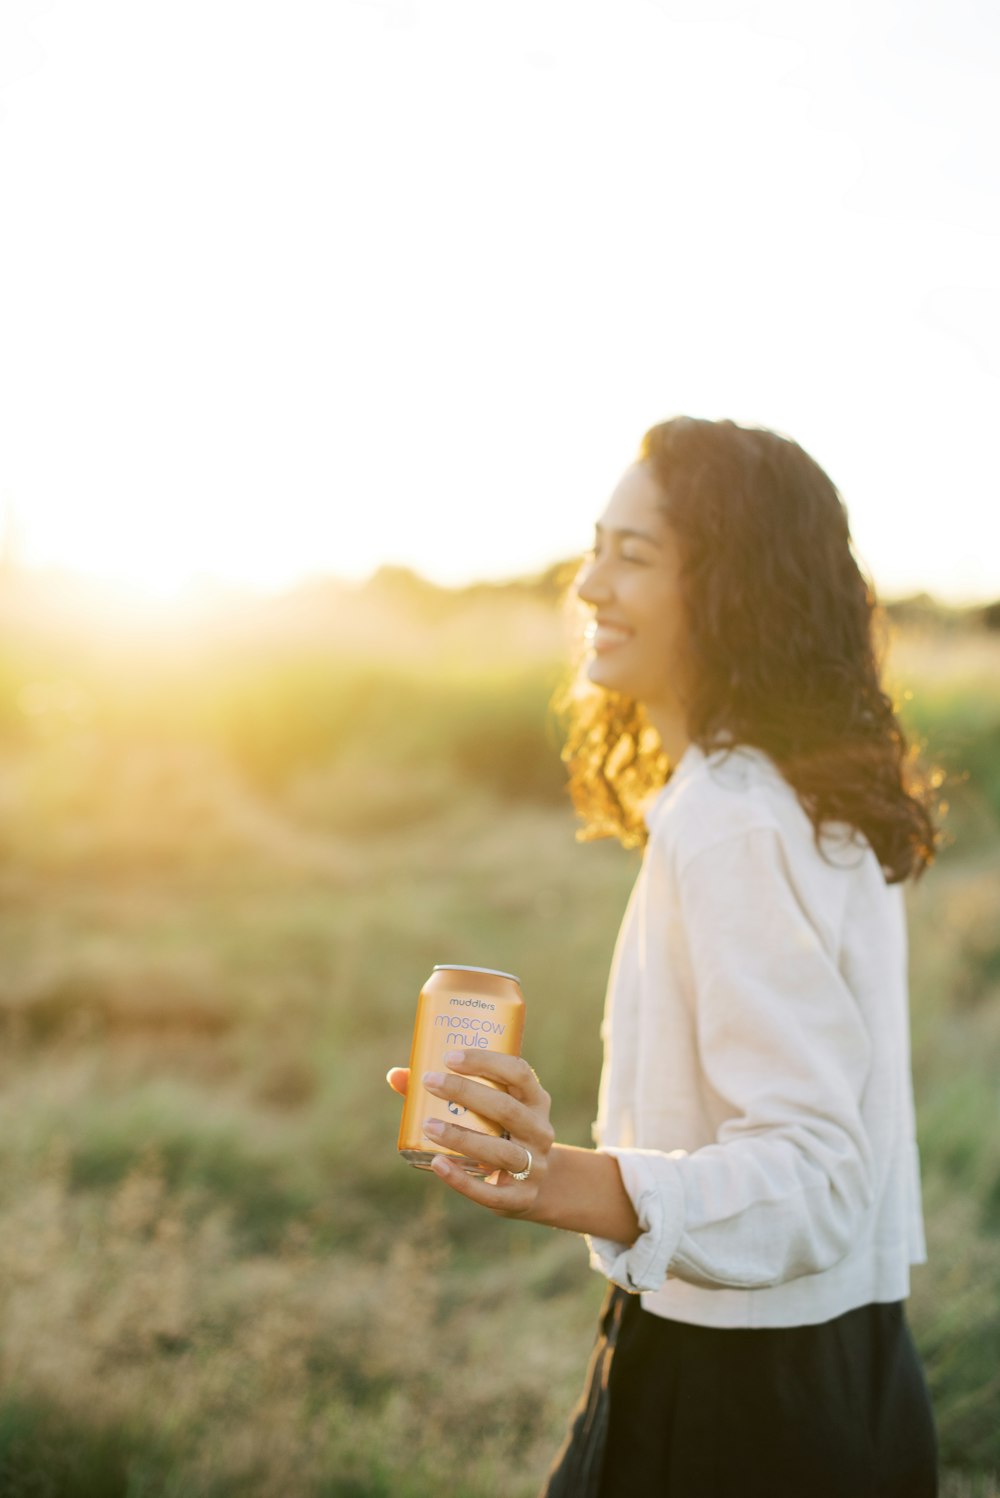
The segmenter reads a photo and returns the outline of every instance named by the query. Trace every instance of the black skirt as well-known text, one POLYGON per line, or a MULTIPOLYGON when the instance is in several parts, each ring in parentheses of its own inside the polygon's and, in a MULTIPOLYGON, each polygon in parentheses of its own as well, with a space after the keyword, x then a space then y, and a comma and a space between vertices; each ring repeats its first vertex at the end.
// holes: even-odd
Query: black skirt
POLYGON ((609 1283, 583 1393, 539 1498, 935 1498, 937 1490, 936 1436, 927 1387, 901 1303, 868 1305, 816 1326, 719 1330, 671 1321, 643 1310, 639 1297, 609 1283))

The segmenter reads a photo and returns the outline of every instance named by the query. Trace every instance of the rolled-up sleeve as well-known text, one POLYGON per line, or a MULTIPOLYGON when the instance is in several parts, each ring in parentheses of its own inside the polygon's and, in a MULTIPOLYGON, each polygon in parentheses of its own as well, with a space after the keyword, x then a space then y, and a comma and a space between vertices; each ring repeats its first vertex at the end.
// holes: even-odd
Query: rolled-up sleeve
POLYGON ((759 826, 695 854, 677 878, 702 1085, 720 1122, 714 1141, 690 1152, 601 1147, 615 1157, 642 1231, 631 1246, 588 1237, 592 1265, 630 1291, 657 1291, 670 1275, 706 1287, 757 1288, 828 1270, 849 1251, 874 1195, 872 1151, 862 1118, 861 1100, 870 1066, 870 1040, 862 1015, 839 970, 831 942, 815 925, 791 881, 779 830, 759 826))

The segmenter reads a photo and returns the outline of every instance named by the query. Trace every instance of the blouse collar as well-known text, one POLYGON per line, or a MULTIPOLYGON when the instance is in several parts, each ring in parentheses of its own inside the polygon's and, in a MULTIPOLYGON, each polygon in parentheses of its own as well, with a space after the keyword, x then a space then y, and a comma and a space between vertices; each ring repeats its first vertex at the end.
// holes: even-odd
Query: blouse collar
POLYGON ((706 753, 697 744, 691 743, 682 754, 668 780, 643 803, 642 814, 647 827, 651 832, 654 819, 671 803, 685 782, 704 765, 710 768, 723 765, 733 757, 740 761, 747 762, 780 777, 780 772, 766 752, 752 745, 738 744, 731 741, 721 744, 706 753))

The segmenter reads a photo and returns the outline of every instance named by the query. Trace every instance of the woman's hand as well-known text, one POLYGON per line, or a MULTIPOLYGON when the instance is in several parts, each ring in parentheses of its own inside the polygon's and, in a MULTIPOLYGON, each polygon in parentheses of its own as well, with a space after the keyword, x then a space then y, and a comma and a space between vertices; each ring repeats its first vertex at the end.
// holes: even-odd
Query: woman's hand
MULTIPOLYGON (((519 1217, 554 1228, 594 1235, 627 1245, 634 1243, 641 1229, 614 1155, 555 1143, 548 1117, 550 1100, 525 1062, 488 1052, 446 1054, 450 1074, 437 1095, 462 1098, 460 1089, 469 1088, 470 1106, 508 1128, 513 1138, 509 1142, 452 1125, 439 1140, 498 1166, 495 1184, 474 1178, 442 1156, 435 1157, 434 1169, 454 1189, 502 1216, 519 1217), (513 1182, 508 1171, 521 1169, 526 1162, 520 1141, 532 1152, 532 1169, 527 1182, 513 1182), (471 1073, 478 1072, 504 1084, 506 1094, 471 1081, 471 1073)), ((409 1067, 393 1067, 386 1075, 390 1086, 404 1097, 408 1089, 409 1067)))
MULTIPOLYGON (((526 1060, 488 1051, 467 1052, 452 1051, 445 1053, 446 1074, 426 1073, 421 1082, 433 1095, 458 1102, 508 1131, 509 1140, 430 1119, 424 1125, 426 1137, 435 1143, 470 1156, 495 1169, 486 1181, 470 1175, 445 1155, 435 1155, 430 1168, 453 1189, 501 1216, 516 1217, 527 1215, 535 1205, 544 1184, 555 1135, 549 1119, 551 1100, 526 1060), (526 1181, 514 1181, 511 1173, 524 1170, 531 1152, 531 1173, 526 1181), (505 1090, 488 1087, 473 1079, 476 1075, 489 1078, 505 1090)), ((386 1079, 396 1092, 406 1094, 409 1078, 409 1068, 391 1068, 386 1079)))

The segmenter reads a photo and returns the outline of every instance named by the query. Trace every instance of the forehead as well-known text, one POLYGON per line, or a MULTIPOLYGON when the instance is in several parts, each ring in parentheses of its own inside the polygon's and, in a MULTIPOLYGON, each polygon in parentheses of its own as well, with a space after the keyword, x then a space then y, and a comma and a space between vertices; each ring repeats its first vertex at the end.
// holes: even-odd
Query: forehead
POLYGON ((612 492, 597 523, 605 530, 637 529, 660 535, 668 528, 664 515, 664 496, 645 464, 636 463, 627 470, 612 492))

